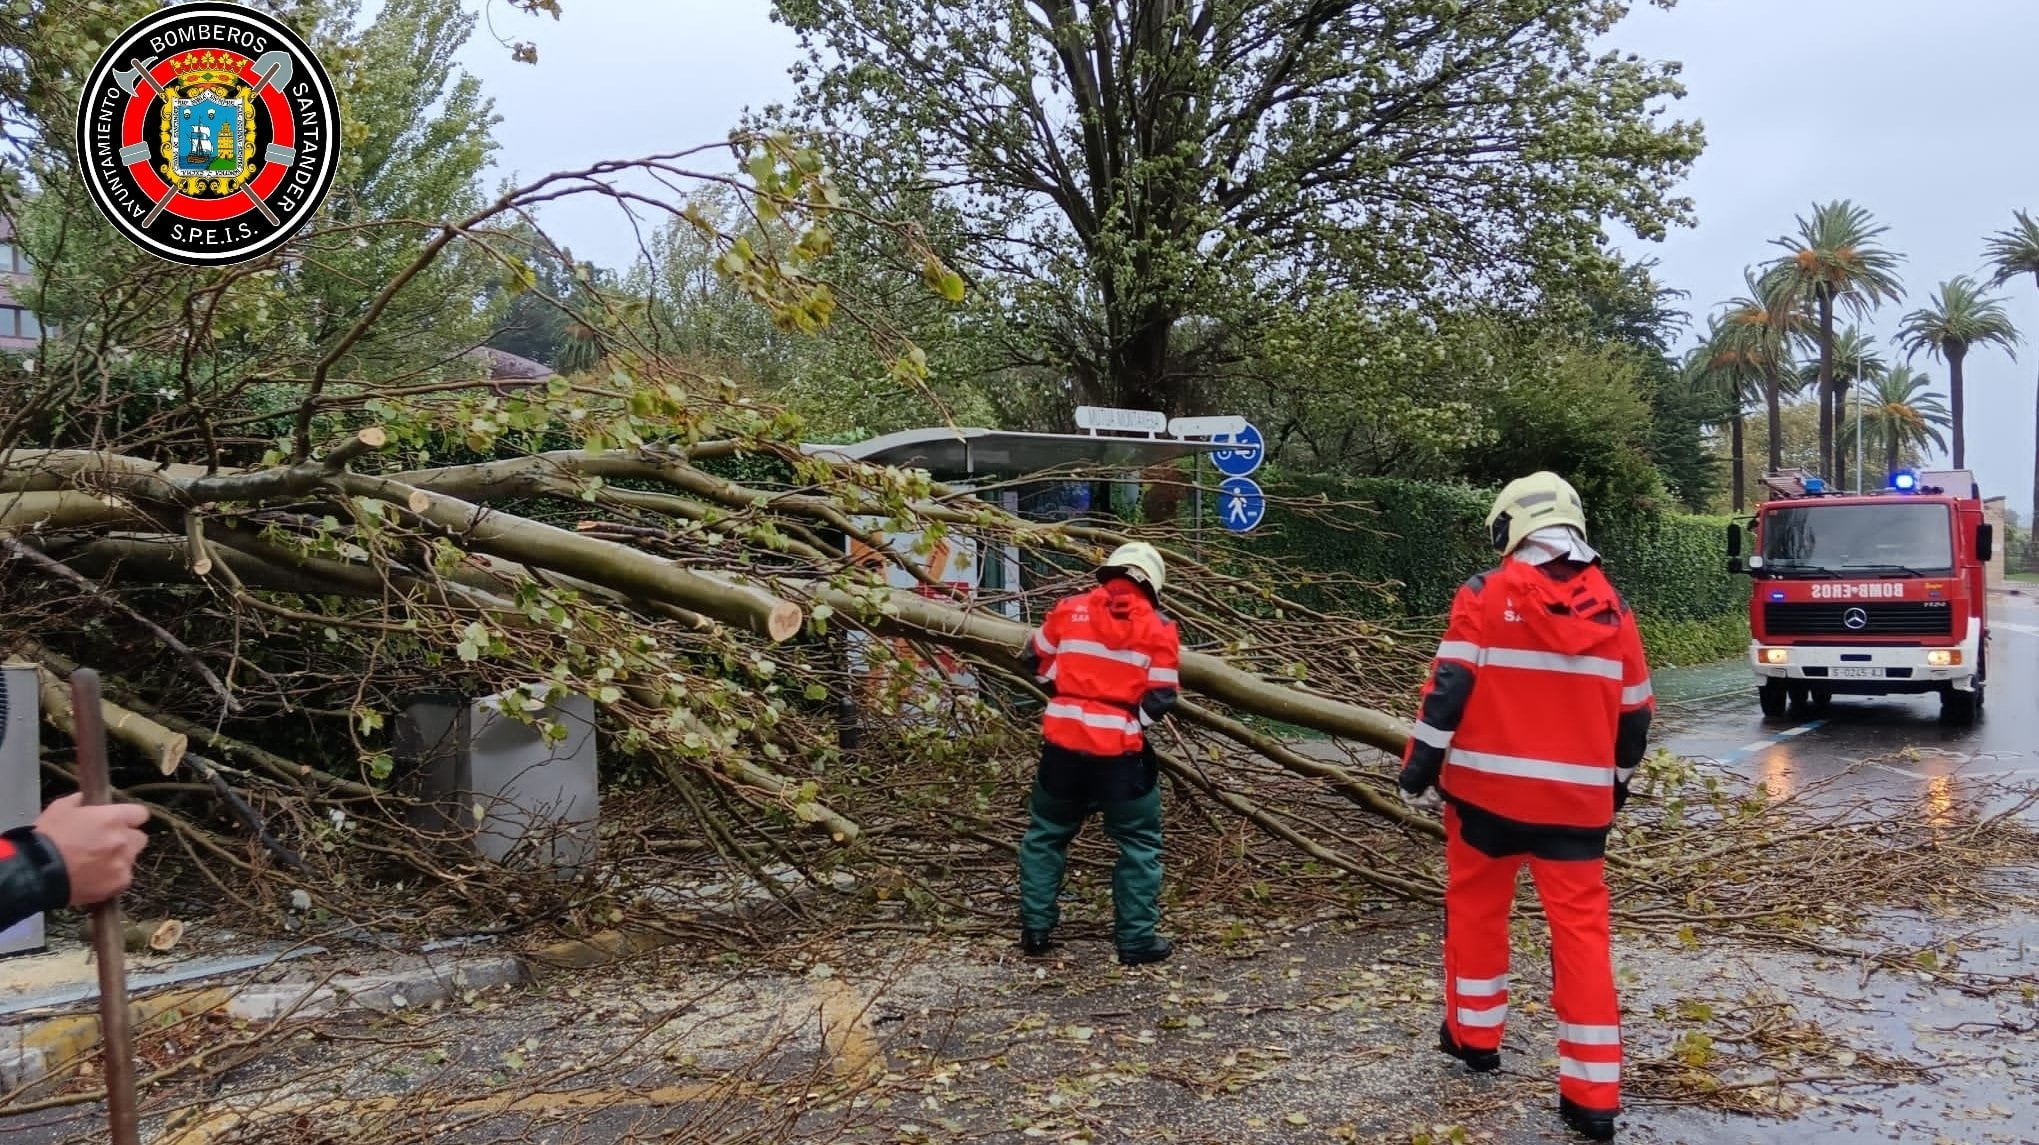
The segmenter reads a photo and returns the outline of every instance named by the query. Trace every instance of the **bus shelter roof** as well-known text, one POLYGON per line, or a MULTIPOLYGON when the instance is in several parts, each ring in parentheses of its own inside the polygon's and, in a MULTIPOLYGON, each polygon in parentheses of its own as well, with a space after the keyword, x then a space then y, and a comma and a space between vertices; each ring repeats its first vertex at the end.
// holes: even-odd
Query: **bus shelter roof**
POLYGON ((810 454, 891 466, 927 470, 935 480, 1020 476, 1076 465, 1104 468, 1139 468, 1225 448, 1209 441, 1168 438, 1019 432, 976 428, 929 427, 898 432, 847 445, 807 444, 802 448, 810 454))

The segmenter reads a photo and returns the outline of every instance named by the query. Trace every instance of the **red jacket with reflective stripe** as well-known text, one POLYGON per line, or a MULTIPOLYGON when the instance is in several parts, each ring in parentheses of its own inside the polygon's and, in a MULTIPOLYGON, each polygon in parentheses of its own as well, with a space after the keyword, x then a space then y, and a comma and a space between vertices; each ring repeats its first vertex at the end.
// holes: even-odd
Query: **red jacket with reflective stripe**
POLYGON ((1114 578, 1086 593, 1059 601, 1033 636, 1029 650, 1038 678, 1051 686, 1051 699, 1042 720, 1043 738, 1064 749, 1100 756, 1132 755, 1144 749, 1144 729, 1167 714, 1176 701, 1179 685, 1180 644, 1176 626, 1159 612, 1143 588, 1126 578, 1114 578))
POLYGON ((1623 790, 1644 752, 1654 701, 1636 620, 1596 565, 1556 564, 1541 567, 1510 559, 1501 569, 1475 578, 1460 589, 1424 695, 1419 719, 1405 753, 1401 787, 1414 793, 1435 784, 1446 798, 1524 826, 1603 830, 1612 824, 1617 785, 1623 790))

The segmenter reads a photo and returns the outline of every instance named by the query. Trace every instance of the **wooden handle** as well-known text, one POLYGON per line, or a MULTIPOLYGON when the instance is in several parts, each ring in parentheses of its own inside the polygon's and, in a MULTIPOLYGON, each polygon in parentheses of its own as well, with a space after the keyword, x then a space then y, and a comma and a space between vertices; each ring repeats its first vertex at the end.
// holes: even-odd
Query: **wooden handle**
MULTIPOLYGON (((138 1119, 131 1026, 125 977, 125 944, 118 898, 91 907, 92 935, 99 980, 104 1064, 111 1140, 115 1145, 139 1145, 138 1119)), ((85 805, 102 805, 112 801, 99 679, 94 669, 78 668, 70 677, 78 782, 85 805)))

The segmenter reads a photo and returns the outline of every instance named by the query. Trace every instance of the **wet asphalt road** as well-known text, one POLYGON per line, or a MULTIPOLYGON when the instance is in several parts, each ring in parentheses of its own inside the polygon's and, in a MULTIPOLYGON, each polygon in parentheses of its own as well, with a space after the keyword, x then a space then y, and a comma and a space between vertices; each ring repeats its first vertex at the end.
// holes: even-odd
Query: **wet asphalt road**
POLYGON ((1941 724, 1937 697, 1837 697, 1826 712, 1766 722, 1758 708, 1752 673, 1716 669, 1724 687, 1740 687, 1739 692, 1664 710, 1658 744, 1682 756, 1719 760, 1783 795, 1825 780, 1836 797, 1927 795, 1934 799, 1990 801, 1990 787, 2039 783, 2039 603, 2026 596, 1994 595, 1990 603, 1993 630, 1987 698, 1981 719, 1969 729, 1941 724))

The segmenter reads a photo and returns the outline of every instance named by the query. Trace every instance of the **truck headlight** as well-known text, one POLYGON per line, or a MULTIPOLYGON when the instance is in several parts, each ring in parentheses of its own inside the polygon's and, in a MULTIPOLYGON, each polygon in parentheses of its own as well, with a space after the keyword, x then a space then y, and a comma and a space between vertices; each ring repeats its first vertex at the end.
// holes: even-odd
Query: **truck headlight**
POLYGON ((1788 663, 1788 650, 1783 648, 1766 648, 1761 650, 1760 657, 1762 663, 1770 665, 1780 665, 1788 663))
POLYGON ((1927 651, 1926 660, 1927 665, 1931 667, 1942 667, 1957 666, 1963 663, 1961 650, 1948 649, 1935 649, 1927 651))

